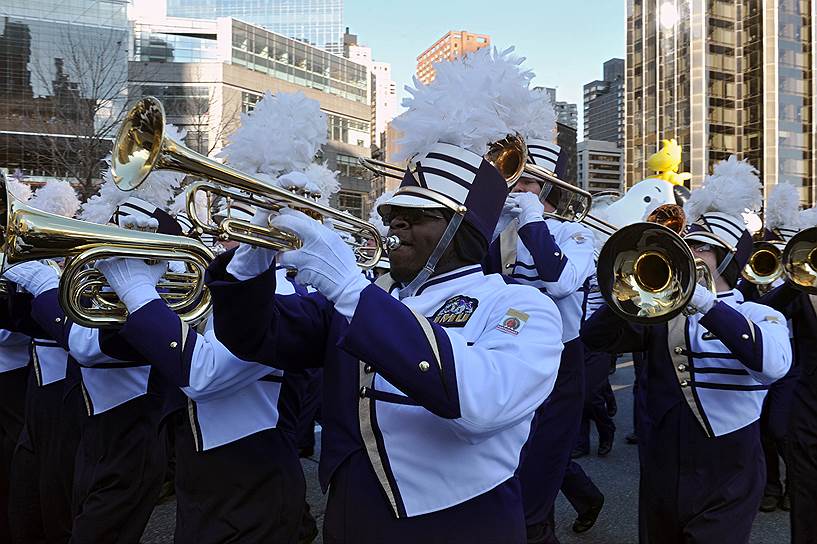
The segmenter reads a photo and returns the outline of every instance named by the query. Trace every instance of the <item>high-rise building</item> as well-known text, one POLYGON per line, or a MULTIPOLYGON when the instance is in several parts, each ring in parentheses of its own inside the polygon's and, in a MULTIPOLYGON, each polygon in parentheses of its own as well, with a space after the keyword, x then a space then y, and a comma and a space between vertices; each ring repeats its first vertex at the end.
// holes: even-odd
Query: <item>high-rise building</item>
POLYGON ((692 186, 699 185, 715 163, 733 154, 746 159, 759 170, 766 189, 779 182, 791 183, 800 188, 802 203, 811 204, 816 200, 813 181, 815 174, 815 84, 815 2, 803 0, 673 0, 627 0, 626 149, 625 156, 626 182, 630 185, 647 176, 645 160, 661 146, 661 139, 676 138, 684 148, 682 170, 692 172, 692 186))
POLYGON ((357 36, 350 33, 347 27, 344 37, 344 56, 357 63, 366 66, 374 77, 374 88, 372 104, 373 111, 372 120, 372 143, 379 148, 383 147, 387 125, 398 113, 398 102, 396 82, 391 78, 391 63, 373 61, 372 48, 357 44, 357 36))
MULTIPOLYGON (((577 131, 578 129, 578 110, 576 104, 557 100, 555 88, 544 88, 550 101, 554 108, 558 122, 568 126, 577 131)), ((537 87, 537 89, 541 89, 541 87, 537 87)))
MULTIPOLYGON (((328 120, 328 142, 321 149, 321 159, 332 169, 340 172, 341 191, 332 202, 335 207, 349 211, 360 218, 368 215, 370 184, 368 172, 358 164, 358 157, 370 157, 371 85, 367 68, 353 61, 233 18, 220 18, 211 20, 165 17, 132 21, 132 56, 129 65, 132 98, 147 95, 155 96, 163 102, 169 122, 187 131, 186 144, 201 153, 210 154, 217 152, 231 132, 238 126, 241 113, 251 111, 266 92, 300 92, 318 101, 328 120)), ((275 127, 270 127, 270 138, 276 138, 275 127)))
POLYGON ((561 148, 560 153, 567 155, 567 165, 563 180, 572 183, 576 183, 577 179, 577 132, 576 127, 565 124, 561 122, 557 122, 556 131, 556 142, 561 148))
POLYGON ((622 148, 624 144, 624 79, 625 65, 624 60, 613 58, 603 64, 604 78, 584 85, 584 139, 613 142, 622 148))
POLYGON ((445 60, 453 60, 490 45, 490 36, 483 34, 474 34, 464 31, 450 31, 417 57, 417 77, 422 83, 427 84, 434 80, 435 74, 433 64, 445 60))
POLYGON ((115 132, 115 126, 124 109, 127 96, 127 0, 68 0, 58 6, 49 2, 7 2, 0 4, 0 168, 19 172, 35 181, 52 177, 80 179, 87 183, 99 178, 100 162, 109 151, 115 132))
POLYGON ((603 191, 610 191, 623 192, 623 187, 622 165, 623 151, 615 142, 591 140, 585 140, 577 144, 577 158, 578 186, 583 189, 592 193, 603 191))
POLYGON ((177 17, 211 19, 222 17, 233 17, 277 33, 337 54, 343 54, 343 0, 167 0, 167 15, 177 17))

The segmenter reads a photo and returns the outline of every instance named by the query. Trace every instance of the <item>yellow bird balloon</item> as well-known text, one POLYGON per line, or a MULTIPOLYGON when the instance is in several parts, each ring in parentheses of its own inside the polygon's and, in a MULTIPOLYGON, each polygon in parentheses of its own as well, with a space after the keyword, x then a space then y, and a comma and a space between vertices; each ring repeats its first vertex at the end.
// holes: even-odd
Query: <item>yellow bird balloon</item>
POLYGON ((680 166, 682 149, 674 138, 669 140, 662 140, 662 149, 650 156, 647 161, 647 165, 648 169, 656 171, 658 175, 653 177, 664 180, 676 185, 683 185, 686 180, 691 179, 692 175, 689 172, 677 173, 680 166))

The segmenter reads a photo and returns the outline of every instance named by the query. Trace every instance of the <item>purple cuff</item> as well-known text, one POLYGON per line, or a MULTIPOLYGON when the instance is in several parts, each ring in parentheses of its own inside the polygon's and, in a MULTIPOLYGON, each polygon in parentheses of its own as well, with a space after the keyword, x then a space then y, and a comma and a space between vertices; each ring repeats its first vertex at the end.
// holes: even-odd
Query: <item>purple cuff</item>
POLYGON ((762 372, 763 366, 763 351, 762 334, 760 328, 746 319, 741 313, 724 303, 717 301, 713 306, 699 321, 706 329, 717 337, 743 365, 755 372, 762 372))
POLYGON ((567 258, 556 243, 545 221, 538 221, 524 225, 518 231, 519 238, 532 255, 540 280, 547 282, 557 282, 567 263, 567 258))

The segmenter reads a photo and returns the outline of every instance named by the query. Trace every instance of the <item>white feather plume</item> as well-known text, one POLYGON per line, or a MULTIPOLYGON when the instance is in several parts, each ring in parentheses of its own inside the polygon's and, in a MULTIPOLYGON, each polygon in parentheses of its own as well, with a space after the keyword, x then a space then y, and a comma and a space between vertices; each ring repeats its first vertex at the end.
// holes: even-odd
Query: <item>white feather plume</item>
POLYGON ((460 146, 482 156, 487 150, 487 144, 501 139, 510 134, 518 133, 531 137, 552 138, 555 121, 551 106, 541 93, 530 88, 530 82, 534 74, 520 65, 526 59, 513 55, 513 47, 500 52, 494 48, 486 47, 461 59, 435 64, 435 79, 425 86, 414 77, 414 87, 405 87, 411 97, 404 99, 403 104, 409 110, 394 120, 394 128, 403 135, 398 141, 398 161, 426 152, 438 141, 460 146))
POLYGON ((799 224, 800 197, 799 192, 795 186, 786 182, 778 183, 771 189, 769 193, 765 210, 765 225, 767 229, 784 228, 796 228, 799 224))
POLYGON ((252 112, 242 115, 241 126, 229 136, 228 143, 219 154, 233 167, 248 173, 265 173, 273 175, 304 169, 312 162, 321 145, 327 141, 327 119, 316 100, 308 98, 302 93, 280 93, 273 95, 268 91, 252 112))
POLYGON ((386 238, 388 230, 388 226, 384 224, 383 220, 378 211, 378 207, 394 196, 394 191, 386 191, 376 199, 372 207, 369 218, 369 222, 376 227, 382 237, 386 238))
MULTIPOLYGON (((159 170, 152 172, 144 182, 137 188, 131 191, 122 191, 114 183, 110 169, 111 157, 104 159, 109 166, 102 174, 103 181, 98 193, 85 202, 82 206, 79 218, 83 220, 98 223, 107 223, 117 207, 131 197, 140 198, 162 209, 166 210, 177 192, 186 174, 165 170, 159 170)), ((172 125, 166 125, 165 134, 178 141, 182 141, 186 135, 186 131, 178 129, 172 125)))
POLYGON ((42 211, 52 213, 71 218, 75 215, 80 206, 80 202, 75 190, 68 181, 60 180, 51 180, 36 191, 30 201, 30 205, 42 211))
POLYGON ((799 212, 799 228, 804 229, 813 227, 817 226, 817 207, 812 207, 799 212))
POLYGON ((32 190, 29 185, 12 177, 8 177, 6 180, 6 186, 11 195, 23 202, 28 201, 32 195, 32 190))
POLYGON ((340 189, 340 184, 337 178, 338 172, 330 170, 325 164, 312 163, 304 170, 304 174, 317 186, 317 189, 321 196, 318 200, 318 202, 325 205, 329 204, 330 197, 337 193, 340 189))
MULTIPOLYGON (((187 214, 187 191, 182 189, 174 198, 168 210, 174 217, 180 213, 187 214)), ((197 191, 195 198, 195 207, 197 212, 201 218, 207 217, 208 204, 207 201, 207 195, 201 191, 197 191)))
POLYGON ((713 168, 713 174, 707 177, 701 187, 692 191, 684 209, 687 215, 687 221, 691 223, 700 218, 705 212, 722 212, 742 220, 742 213, 749 211, 758 211, 762 203, 762 195, 761 184, 755 168, 746 161, 740 161, 733 155, 726 160, 720 162, 713 168))

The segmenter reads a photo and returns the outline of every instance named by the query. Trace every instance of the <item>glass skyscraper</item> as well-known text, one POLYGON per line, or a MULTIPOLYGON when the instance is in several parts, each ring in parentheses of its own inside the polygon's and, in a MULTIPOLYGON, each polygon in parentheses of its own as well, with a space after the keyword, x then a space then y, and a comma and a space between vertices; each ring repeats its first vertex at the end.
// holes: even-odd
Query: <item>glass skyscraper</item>
POLYGON ((746 159, 759 170, 766 189, 779 182, 787 182, 799 187, 803 204, 815 203, 814 179, 817 162, 815 151, 815 57, 813 52, 816 39, 814 22, 816 0, 627 0, 626 142, 626 182, 631 185, 647 176, 645 159, 660 147, 662 139, 676 138, 684 149, 683 169, 693 174, 692 185, 698 185, 716 162, 733 154, 746 159))
POLYGON ((219 17, 233 17, 265 28, 273 32, 299 40, 339 55, 343 53, 343 0, 167 0, 167 16, 212 19, 219 17))

